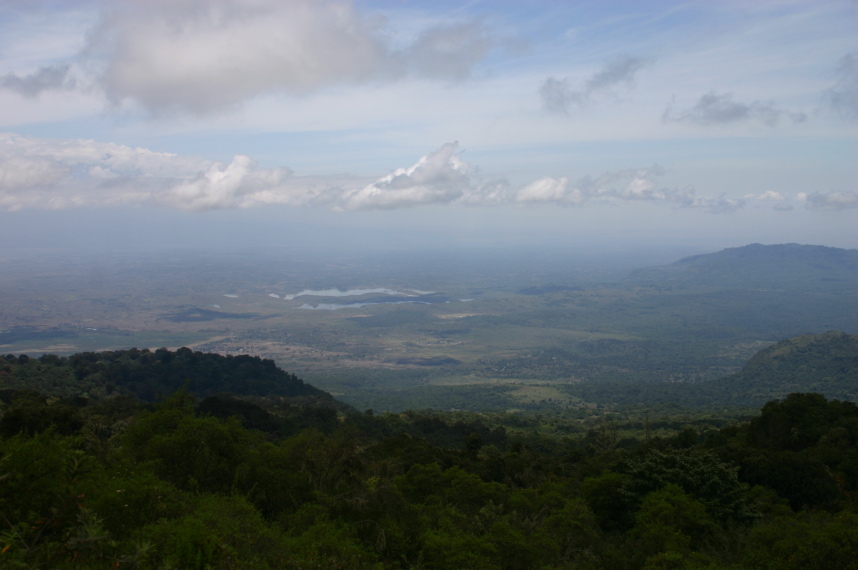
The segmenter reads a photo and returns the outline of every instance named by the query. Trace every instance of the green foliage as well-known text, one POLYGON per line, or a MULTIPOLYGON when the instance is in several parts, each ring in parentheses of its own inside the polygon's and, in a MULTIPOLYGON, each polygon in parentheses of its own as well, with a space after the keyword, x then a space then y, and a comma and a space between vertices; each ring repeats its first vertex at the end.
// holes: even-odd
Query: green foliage
POLYGON ((738 468, 722 462, 714 453, 695 449, 670 449, 665 451, 651 450, 643 455, 629 458, 625 463, 625 469, 631 477, 623 490, 636 501, 641 501, 650 493, 663 489, 669 485, 674 485, 705 506, 709 516, 722 523, 735 522, 748 523, 756 518, 757 513, 754 505, 750 503, 745 488, 738 478, 738 468))
POLYGON ((767 405, 751 423, 715 430, 710 418, 646 420, 637 433, 647 441, 631 438, 630 419, 616 416, 612 422, 576 424, 574 430, 555 417, 415 413, 347 416, 322 429, 295 430, 268 400, 244 401, 221 395, 202 406, 184 389, 154 406, 141 407, 132 400, 58 402, 28 392, 8 399, 5 410, 28 409, 33 417, 54 419, 0 438, 0 567, 265 569, 390 568, 777 568, 812 567, 819 559, 848 569, 858 555, 856 505, 849 499, 856 471, 857 422, 853 405, 801 393, 767 405), (62 434, 63 414, 43 415, 44 408, 68 405, 82 424, 72 436, 62 434), (670 425, 678 437, 652 438, 651 429, 670 425), (838 513, 804 509, 823 507, 838 513))
POLYGON ((357 536, 355 527, 339 521, 333 521, 324 516, 319 518, 301 534, 287 539, 290 555, 286 568, 323 570, 333 568, 352 569, 379 569, 384 567, 371 547, 361 542, 357 536))
MULTIPOLYGON (((858 420, 858 406, 850 402, 828 401, 819 394, 790 393, 783 401, 771 401, 763 407, 760 416, 752 420, 746 431, 752 445, 776 451, 800 451, 817 444, 823 436, 830 432, 832 426, 849 419, 858 420)), ((843 435, 855 437, 858 433, 851 434, 847 432, 843 435)))
POLYGON ((187 514, 177 518, 163 519, 139 529, 136 534, 137 539, 153 545, 150 561, 154 567, 173 567, 198 569, 211 568, 284 568, 291 557, 287 537, 266 522, 254 507, 242 498, 210 494, 199 496, 189 504, 187 514))
POLYGON ((833 516, 817 513, 809 513, 794 517, 779 517, 752 530, 749 536, 743 562, 746 567, 756 569, 798 570, 809 568, 824 568, 854 569, 858 568, 858 515, 848 512, 833 516))
POLYGON ((48 399, 36 392, 28 390, 8 391, 3 399, 10 403, 0 419, 0 434, 11 436, 21 432, 28 434, 34 434, 50 429, 61 435, 74 435, 83 427, 84 421, 77 408, 64 402, 48 402, 48 399))
POLYGON ((583 484, 581 490, 589 506, 597 517, 602 528, 609 531, 626 530, 632 525, 634 504, 634 497, 626 491, 631 479, 629 475, 609 471, 597 477, 586 478, 583 484))
POLYGON ((644 497, 636 516, 636 523, 630 534, 639 540, 642 553, 649 556, 664 552, 689 552, 693 544, 699 547, 713 535, 718 527, 708 513, 705 505, 692 497, 676 484, 668 484, 659 490, 651 492, 644 497))
POLYGON ((247 355, 229 356, 194 351, 183 347, 174 352, 163 348, 153 351, 133 348, 128 350, 78 353, 66 358, 48 354, 36 359, 15 359, 14 364, 5 359, 9 368, 0 377, 0 387, 16 389, 31 388, 47 395, 63 397, 80 396, 99 399, 117 393, 130 395, 149 401, 168 395, 185 386, 193 393, 200 396, 231 392, 247 395, 278 395, 286 397, 313 397, 331 400, 331 395, 305 383, 294 375, 278 368, 272 360, 247 355))
POLYGON ((818 394, 791 394, 783 400, 773 401, 764 406, 759 416, 737 431, 718 452, 723 456, 728 457, 740 466, 742 479, 752 484, 769 487, 788 500, 793 509, 818 508, 835 511, 843 507, 845 496, 858 488, 858 459, 856 447, 858 440, 858 408, 853 403, 827 400, 818 394))
POLYGON ((20 434, 3 440, 0 449, 0 511, 4 525, 3 532, 0 536, 0 551, 12 562, 23 567, 57 566, 67 567, 103 559, 113 546, 109 543, 100 518, 86 506, 87 497, 83 490, 85 481, 101 472, 101 466, 79 449, 80 439, 57 436, 49 429, 30 438, 20 434))

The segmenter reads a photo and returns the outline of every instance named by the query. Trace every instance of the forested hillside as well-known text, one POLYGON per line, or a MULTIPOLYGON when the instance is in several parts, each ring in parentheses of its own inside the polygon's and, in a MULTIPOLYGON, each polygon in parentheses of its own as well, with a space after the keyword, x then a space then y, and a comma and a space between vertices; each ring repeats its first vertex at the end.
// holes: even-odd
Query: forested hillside
POLYGON ((569 393, 588 401, 601 403, 614 407, 645 409, 661 408, 665 406, 678 406, 689 409, 698 409, 758 407, 775 398, 781 398, 792 392, 816 392, 831 398, 858 402, 858 336, 835 331, 817 335, 803 335, 786 339, 760 351, 750 359, 740 372, 719 379, 695 383, 650 383, 586 382, 568 387, 569 393))
POLYGON ((16 389, 33 389, 47 395, 63 397, 82 396, 89 398, 101 398, 111 395, 127 395, 150 401, 167 396, 185 386, 195 395, 204 396, 225 392, 231 392, 246 395, 310 396, 331 399, 331 396, 277 367, 273 361, 247 355, 230 356, 194 351, 183 347, 174 352, 163 348, 153 351, 133 348, 128 350, 78 353, 66 358, 48 354, 36 359, 24 355, 0 357, 0 387, 16 389))
MULTIPOLYGON (((3 514, 0 557, 2 567, 101 568, 795 568, 813 567, 852 568, 858 558, 858 518, 854 496, 858 483, 858 407, 806 393, 768 404, 752 422, 701 435, 690 429, 669 440, 645 436, 620 447, 611 429, 595 430, 582 439, 516 434, 453 423, 426 415, 346 415, 333 422, 305 418, 300 431, 284 432, 276 411, 267 426, 247 430, 239 419, 220 419, 183 391, 149 409, 120 396, 89 407, 18 392, 5 404, 0 443, 0 508, 3 514), (447 438, 443 445, 409 433, 430 428, 447 438)), ((243 420, 254 406, 245 404, 243 420)))
MULTIPOLYGON (((802 392, 768 403, 747 423, 688 420, 684 425, 644 415, 637 429, 620 414, 598 413, 582 420, 504 414, 360 413, 333 406, 323 397, 196 395, 184 388, 155 405, 123 394, 98 399, 49 397, 32 390, 6 389, 0 405, 0 568, 508 568, 802 568, 811 567, 854 568, 858 555, 858 406, 802 392)), ((74 358, 55 366, 36 360, 4 364, 4 375, 65 369, 74 358)), ((199 356, 198 360, 233 367, 232 361, 199 356)))
POLYGON ((795 391, 809 391, 822 393, 831 398, 858 401, 858 336, 835 331, 818 335, 803 335, 786 339, 758 353, 752 357, 739 373, 713 382, 712 388, 715 393, 721 391, 730 398, 725 403, 735 405, 743 401, 751 405, 760 405, 766 400, 795 391))

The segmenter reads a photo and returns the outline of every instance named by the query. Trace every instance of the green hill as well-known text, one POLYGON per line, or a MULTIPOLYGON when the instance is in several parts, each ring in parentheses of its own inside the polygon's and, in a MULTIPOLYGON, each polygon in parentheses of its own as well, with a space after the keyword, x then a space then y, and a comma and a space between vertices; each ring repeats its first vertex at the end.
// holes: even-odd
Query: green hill
POLYGON ((858 336, 835 331, 822 334, 797 336, 786 339, 760 351, 752 357, 738 373, 713 380, 691 383, 656 382, 642 383, 618 382, 585 382, 569 386, 567 392, 586 401, 622 407, 644 407, 679 406, 685 408, 751 408, 758 407, 773 399, 783 398, 791 393, 817 392, 828 398, 858 402, 858 336))
POLYGON ((792 337, 763 350, 752 357, 739 373, 711 383, 711 387, 732 394, 739 401, 745 400, 745 405, 760 405, 769 399, 782 397, 791 392, 817 392, 829 398, 858 401, 858 336, 835 331, 822 334, 792 337))

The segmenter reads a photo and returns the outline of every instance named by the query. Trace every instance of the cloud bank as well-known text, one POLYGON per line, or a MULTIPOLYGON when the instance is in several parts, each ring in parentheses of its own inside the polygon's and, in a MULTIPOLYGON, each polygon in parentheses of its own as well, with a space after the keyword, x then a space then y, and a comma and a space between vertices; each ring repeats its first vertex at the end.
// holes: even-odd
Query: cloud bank
MULTIPOLYGON (((51 140, 0 133, 0 210, 14 211, 27 208, 58 209, 84 206, 137 205, 157 205, 189 211, 256 207, 275 204, 296 207, 319 207, 338 211, 385 210, 417 207, 434 203, 469 206, 538 205, 582 207, 592 203, 627 204, 638 202, 662 203, 675 208, 693 208, 716 214, 730 213, 750 204, 780 210, 793 209, 787 198, 774 190, 735 199, 724 194, 715 197, 699 196, 693 188, 668 188, 658 181, 666 172, 660 165, 607 172, 595 177, 587 176, 574 181, 566 176, 544 176, 518 186, 506 179, 475 176, 456 142, 446 143, 408 167, 399 168, 373 181, 349 176, 298 176, 287 167, 263 168, 247 155, 237 155, 228 163, 89 140, 51 140)), ((858 207, 858 194, 851 192, 800 194, 807 208, 834 210, 858 207)))

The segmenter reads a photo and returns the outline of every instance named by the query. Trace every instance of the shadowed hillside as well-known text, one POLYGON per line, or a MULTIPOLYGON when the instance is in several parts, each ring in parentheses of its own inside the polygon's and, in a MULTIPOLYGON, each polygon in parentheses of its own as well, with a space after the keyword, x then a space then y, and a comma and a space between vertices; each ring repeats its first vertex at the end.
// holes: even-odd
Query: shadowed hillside
POLYGON ((278 368, 272 360, 246 355, 230 356, 194 351, 183 347, 174 352, 162 348, 154 351, 133 349, 119 351, 87 352, 64 357, 49 354, 38 358, 9 355, 0 360, 0 387, 8 389, 32 389, 47 395, 62 397, 84 396, 98 399, 113 394, 124 394, 150 401, 169 395, 185 386, 192 393, 200 397, 226 392, 263 396, 308 397, 332 399, 330 394, 305 383, 295 375, 278 368))
POLYGON ((761 351, 748 361, 740 372, 713 383, 747 401, 747 405, 757 405, 774 397, 782 397, 791 392, 817 392, 832 398, 858 401, 858 336, 835 331, 818 335, 804 335, 787 339, 761 351))

